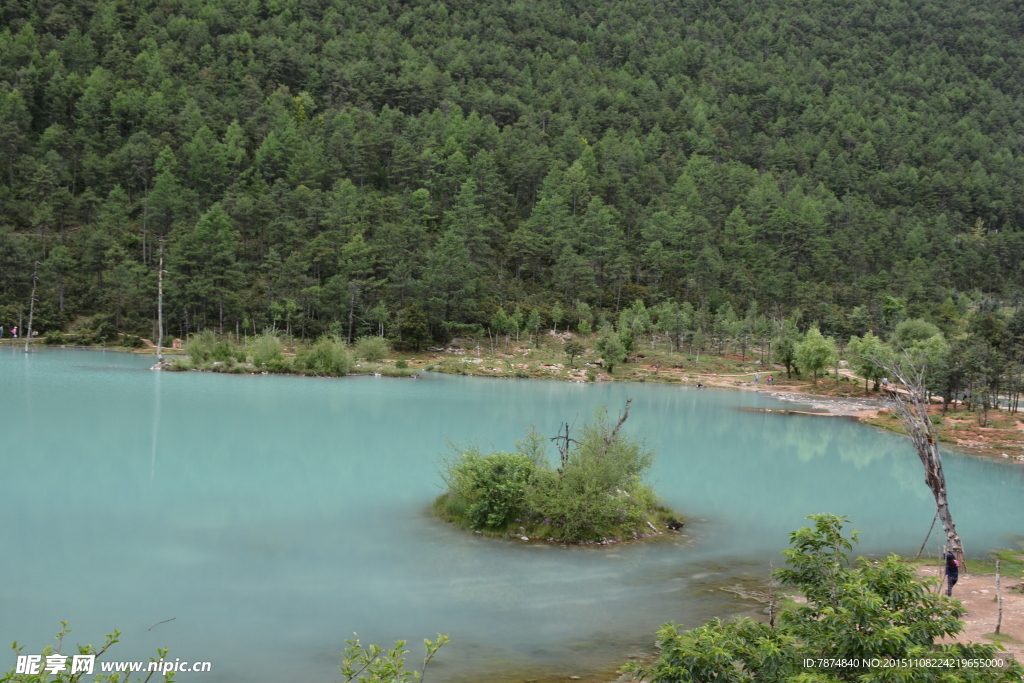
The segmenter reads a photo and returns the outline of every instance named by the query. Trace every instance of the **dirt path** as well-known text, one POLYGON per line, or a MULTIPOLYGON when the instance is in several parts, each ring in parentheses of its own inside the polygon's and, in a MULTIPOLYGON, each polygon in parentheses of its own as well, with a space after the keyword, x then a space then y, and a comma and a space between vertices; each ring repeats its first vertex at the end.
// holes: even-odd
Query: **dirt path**
MULTIPOLYGON (((948 640, 943 642, 964 642, 993 643, 985 636, 994 632, 997 616, 995 575, 972 575, 962 574, 953 590, 953 597, 960 599, 969 613, 963 617, 966 626, 964 631, 956 641, 948 640)), ((1012 585, 1019 585, 1021 581, 1014 579, 1008 580, 1004 579, 1002 583, 1003 609, 1001 633, 1015 640, 1003 642, 1007 651, 1002 655, 1006 657, 1013 656, 1020 662, 1024 662, 1024 594, 1007 589, 1012 585)), ((917 571, 920 576, 935 577, 940 575, 941 567, 919 567, 917 571)))

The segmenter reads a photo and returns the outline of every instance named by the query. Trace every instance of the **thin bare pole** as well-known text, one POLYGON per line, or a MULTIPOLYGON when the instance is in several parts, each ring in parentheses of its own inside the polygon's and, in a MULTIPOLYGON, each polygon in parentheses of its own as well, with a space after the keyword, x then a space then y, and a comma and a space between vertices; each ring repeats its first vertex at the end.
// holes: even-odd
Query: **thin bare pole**
POLYGON ((36 288, 38 277, 37 273, 39 262, 35 262, 32 278, 33 280, 33 285, 30 298, 30 313, 27 330, 25 335, 25 352, 27 353, 29 349, 29 344, 32 334, 33 317, 34 309, 34 304, 36 292, 36 288))
POLYGON ((923 551, 926 546, 928 540, 938 518, 938 510, 937 510, 925 539, 916 556, 915 559, 919 559, 923 551))
POLYGON ((997 620, 994 632, 998 636, 1000 633, 1003 603, 1001 593, 1000 568, 1000 560, 996 559, 996 585, 998 609, 997 610, 997 620))
POLYGON ((162 347, 163 334, 162 311, 162 283, 164 270, 163 269, 163 241, 161 238, 160 243, 160 250, 158 272, 158 329, 157 352, 157 369, 161 369, 163 360, 162 347))

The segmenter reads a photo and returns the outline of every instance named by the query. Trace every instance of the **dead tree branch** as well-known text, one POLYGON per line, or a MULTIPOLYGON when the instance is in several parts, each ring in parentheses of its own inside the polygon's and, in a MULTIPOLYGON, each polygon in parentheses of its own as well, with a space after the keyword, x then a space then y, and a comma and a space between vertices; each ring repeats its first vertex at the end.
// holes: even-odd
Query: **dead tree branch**
POLYGON ((629 397, 626 401, 624 410, 619 419, 616 425, 609 435, 605 437, 605 446, 602 453, 606 453, 614 442, 621 428, 627 419, 628 419, 630 406, 633 398, 629 397))

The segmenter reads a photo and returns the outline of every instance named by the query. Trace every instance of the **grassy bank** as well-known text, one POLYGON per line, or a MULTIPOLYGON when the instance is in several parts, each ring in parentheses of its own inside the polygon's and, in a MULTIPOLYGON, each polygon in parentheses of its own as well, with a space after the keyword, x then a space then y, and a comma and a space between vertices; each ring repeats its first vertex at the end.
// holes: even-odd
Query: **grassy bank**
POLYGON ((236 374, 285 374, 336 377, 352 374, 369 374, 398 377, 409 377, 415 374, 404 359, 388 360, 389 348, 385 340, 377 337, 363 338, 351 346, 336 338, 325 337, 297 349, 286 347, 283 341, 270 330, 239 344, 223 338, 219 339, 211 332, 205 332, 191 337, 184 345, 184 355, 165 361, 165 368, 172 371, 198 370, 236 374))
MULTIPOLYGON (((931 410, 931 419, 938 431, 940 442, 977 455, 982 455, 1020 462, 1024 461, 1024 416, 1010 413, 1005 410, 989 410, 985 416, 975 410, 968 410, 962 405, 943 413, 940 405, 934 405, 931 410)), ((901 434, 906 433, 895 410, 880 410, 876 415, 862 418, 863 423, 901 434)))
MULTIPOLYGON (((996 559, 1000 564, 999 571, 1003 579, 1011 583, 1021 581, 1024 577, 1024 549, 1012 549, 1005 548, 992 551, 982 558, 968 558, 963 573, 975 575, 996 575, 996 559)), ((929 566, 944 567, 944 561, 940 558, 922 558, 918 559, 905 559, 909 563, 921 566, 929 566)))

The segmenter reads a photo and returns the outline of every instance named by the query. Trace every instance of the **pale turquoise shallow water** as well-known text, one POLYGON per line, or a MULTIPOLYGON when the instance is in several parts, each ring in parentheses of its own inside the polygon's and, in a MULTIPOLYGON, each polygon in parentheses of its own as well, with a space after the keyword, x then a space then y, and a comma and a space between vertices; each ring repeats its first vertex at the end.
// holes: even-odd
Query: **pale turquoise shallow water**
MULTIPOLYGON (((754 394, 653 385, 595 385, 435 376, 410 381, 370 377, 326 379, 147 372, 152 357, 95 352, 48 350, 28 355, 4 346, 0 351, 0 643, 19 640, 36 653, 68 619, 78 642, 97 642, 114 627, 125 632, 116 656, 142 659, 158 646, 171 647, 171 657, 213 661, 212 673, 179 676, 180 681, 335 681, 342 641, 357 630, 365 642, 383 643, 450 632, 453 640, 431 677, 438 682, 526 666, 549 667, 571 675, 588 665, 616 662, 650 641, 657 626, 668 619, 692 626, 714 614, 746 607, 706 582, 741 574, 764 574, 791 532, 813 511, 848 514, 861 532, 864 552, 916 552, 934 512, 918 463, 907 441, 846 420, 743 412, 736 407, 777 407, 777 401, 754 394), (687 528, 695 542, 590 550, 490 541, 455 531, 430 519, 425 510, 438 491, 435 463, 448 439, 485 441, 507 449, 531 424, 552 435, 561 420, 587 417, 601 403, 617 412, 627 395, 635 398, 627 431, 645 436, 658 452, 654 485, 672 506, 696 519, 687 528)), ((1024 534, 1023 467, 951 454, 945 461, 954 515, 970 552, 1009 544, 1024 534)), ((13 657, 0 655, 0 670, 13 665, 13 657)))

